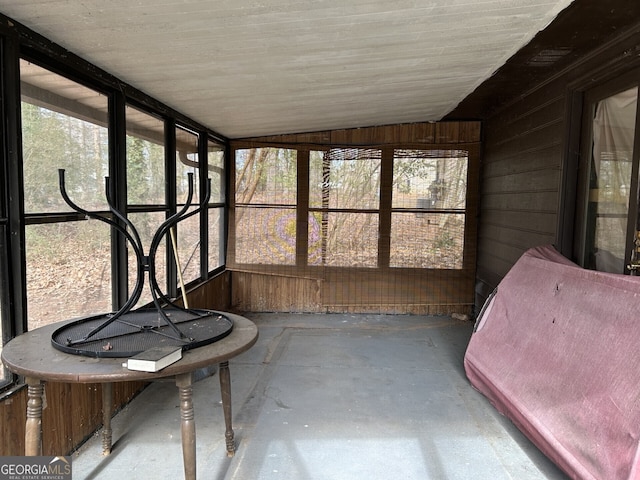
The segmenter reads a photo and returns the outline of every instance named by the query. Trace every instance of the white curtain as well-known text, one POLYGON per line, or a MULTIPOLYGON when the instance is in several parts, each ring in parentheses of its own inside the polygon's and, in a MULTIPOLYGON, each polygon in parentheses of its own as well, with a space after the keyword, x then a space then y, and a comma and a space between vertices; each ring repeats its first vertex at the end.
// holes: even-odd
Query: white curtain
POLYGON ((597 177, 597 186, 590 191, 590 201, 598 203, 598 211, 595 236, 596 270, 620 273, 624 272, 627 219, 629 201, 638 89, 633 88, 602 100, 597 105, 593 122, 593 168, 597 177))

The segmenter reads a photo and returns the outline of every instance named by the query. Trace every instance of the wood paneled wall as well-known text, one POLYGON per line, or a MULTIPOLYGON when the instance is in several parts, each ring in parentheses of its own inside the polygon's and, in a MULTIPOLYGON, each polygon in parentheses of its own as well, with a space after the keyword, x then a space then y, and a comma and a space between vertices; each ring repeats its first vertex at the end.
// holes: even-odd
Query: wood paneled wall
POLYGON ((514 112, 504 112, 505 117, 488 120, 485 129, 486 142, 484 148, 481 187, 480 219, 478 245, 478 276, 492 288, 528 247, 556 242, 557 212, 559 201, 564 129, 563 120, 565 107, 564 88, 559 81, 540 92, 544 97, 531 96, 514 107, 514 112))
POLYGON ((244 312, 271 312, 275 311, 298 312, 322 312, 322 279, 268 272, 242 271, 234 270, 232 274, 232 304, 234 309, 244 312))
POLYGON ((252 142, 258 145, 270 144, 277 145, 283 144, 292 145, 319 145, 340 147, 353 146, 416 145, 424 147, 434 145, 446 146, 450 145, 479 143, 481 134, 481 123, 474 121, 468 122, 429 122, 369 127, 284 135, 279 135, 232 140, 232 148, 251 146, 252 142))
MULTIPOLYGON (((43 455, 65 455, 70 453, 95 432, 102 425, 101 384, 69 384, 49 382, 45 385, 45 401, 43 411, 43 455)), ((25 423, 26 419, 27 388, 24 387, 0 401, 0 456, 18 456, 24 454, 25 423)), ((227 310, 230 303, 230 286, 229 273, 226 272, 191 290, 188 297, 191 307, 227 310)), ((113 404, 114 412, 119 410, 147 385, 142 382, 120 382, 113 385, 113 404)))
POLYGON ((192 289, 188 290, 188 300, 190 308, 198 308, 218 310, 229 310, 230 306, 231 292, 231 287, 230 272, 225 271, 192 289))
POLYGON ((575 218, 575 183, 577 179, 576 151, 573 147, 580 119, 576 114, 581 102, 581 94, 592 86, 638 64, 638 55, 629 55, 640 48, 640 35, 637 28, 623 34, 588 54, 533 88, 519 95, 517 99, 499 110, 484 121, 483 164, 481 180, 476 303, 479 307, 511 267, 527 248, 544 244, 553 244, 568 257, 572 257, 573 229, 575 218))
POLYGON ((316 269, 317 278, 301 277, 276 273, 265 273, 246 271, 232 271, 233 298, 234 309, 242 311, 270 311, 336 313, 434 314, 448 314, 452 313, 471 314, 474 277, 470 271, 422 270, 398 269, 374 270, 339 268, 316 269))
MULTIPOLYGON (((232 307, 241 311, 349 312, 443 314, 456 312, 472 314, 475 270, 477 211, 481 125, 478 121, 406 124, 255 138, 232 141, 232 151, 238 148, 276 146, 284 148, 311 149, 321 147, 354 147, 426 149, 465 149, 469 151, 466 232, 463 267, 459 270, 413 269, 383 267, 377 268, 359 268, 303 267, 235 264, 233 255, 227 266, 232 272, 232 307)), ((229 221, 234 222, 234 212, 232 204, 229 221)))
MULTIPOLYGON (((101 384, 67 384, 50 382, 45 384, 45 399, 42 424, 43 434, 43 455, 65 455, 70 453, 102 425, 101 384)), ((0 456, 24 456, 24 446, 27 394, 26 387, 21 389, 0 403, 0 456)), ((145 384, 140 382, 114 383, 113 394, 114 411, 118 410, 144 388, 145 384)))

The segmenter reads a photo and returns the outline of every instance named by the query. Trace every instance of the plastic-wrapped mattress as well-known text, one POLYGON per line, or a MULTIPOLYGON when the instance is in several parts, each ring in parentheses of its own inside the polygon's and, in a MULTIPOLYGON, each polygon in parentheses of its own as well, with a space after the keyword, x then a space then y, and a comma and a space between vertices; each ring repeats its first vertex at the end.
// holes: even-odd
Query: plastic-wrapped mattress
POLYGON ((530 249, 518 261, 504 278, 480 315, 466 352, 464 362, 466 373, 473 386, 481 392, 552 460, 572 478, 605 480, 624 479, 640 479, 639 453, 640 433, 640 278, 585 270, 572 263, 549 246, 530 249))

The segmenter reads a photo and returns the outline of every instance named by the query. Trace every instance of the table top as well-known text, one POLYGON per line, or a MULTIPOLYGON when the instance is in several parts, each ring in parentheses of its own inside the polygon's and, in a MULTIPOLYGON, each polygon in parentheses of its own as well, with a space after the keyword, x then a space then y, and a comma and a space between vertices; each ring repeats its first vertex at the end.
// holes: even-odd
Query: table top
POLYGON ((227 361, 245 351, 256 343, 258 336, 257 326, 249 320, 241 316, 225 312, 224 315, 233 320, 233 329, 228 336, 211 344, 185 351, 181 360, 157 372, 145 372, 129 370, 126 366, 126 358, 96 358, 65 353, 51 346, 51 334, 65 324, 75 320, 52 324, 28 332, 14 338, 3 347, 1 358, 6 367, 13 373, 43 380, 68 383, 103 383, 125 381, 150 380, 173 376, 194 371, 207 366, 227 361))

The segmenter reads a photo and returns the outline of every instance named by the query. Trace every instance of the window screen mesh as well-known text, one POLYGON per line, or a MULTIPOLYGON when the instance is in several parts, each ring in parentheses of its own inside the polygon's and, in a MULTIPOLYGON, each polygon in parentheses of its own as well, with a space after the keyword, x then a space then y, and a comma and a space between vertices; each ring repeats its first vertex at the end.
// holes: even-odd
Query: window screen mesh
POLYGON ((377 209, 379 205, 380 171, 381 167, 381 150, 373 149, 334 149, 324 152, 311 152, 310 159, 310 174, 309 203, 312 208, 356 209, 377 209))
POLYGON ((299 149, 269 147, 236 149, 235 202, 233 213, 235 231, 229 240, 232 257, 228 265, 235 271, 234 296, 246 310, 327 311, 423 313, 442 313, 467 308, 473 287, 473 278, 466 269, 474 262, 468 251, 468 210, 467 186, 469 173, 469 151, 456 149, 360 148, 315 148, 307 146, 299 149))

